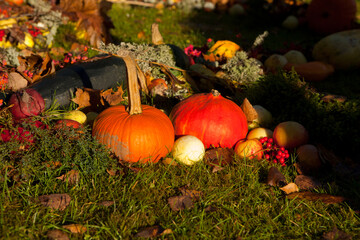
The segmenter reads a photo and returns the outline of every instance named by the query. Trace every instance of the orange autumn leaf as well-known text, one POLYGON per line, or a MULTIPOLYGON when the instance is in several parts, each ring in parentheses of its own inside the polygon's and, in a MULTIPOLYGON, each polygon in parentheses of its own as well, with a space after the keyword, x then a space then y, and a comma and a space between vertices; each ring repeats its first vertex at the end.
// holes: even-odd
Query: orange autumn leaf
POLYGON ((119 86, 115 92, 113 89, 110 89, 101 91, 100 96, 111 106, 120 104, 124 99, 123 96, 124 92, 121 86, 119 86))
POLYGON ((105 106, 106 108, 106 104, 103 100, 100 94, 101 94, 101 90, 98 90, 89 88, 85 88, 81 89, 82 88, 77 88, 75 93, 75 97, 71 100, 75 103, 79 105, 78 106, 77 109, 81 109, 88 108, 88 109, 96 112, 97 111, 101 111, 105 106))
POLYGON ((88 229, 84 226, 80 224, 68 224, 70 225, 65 225, 62 227, 68 230, 72 233, 77 234, 84 234, 87 230, 88 229))
POLYGON ((145 36, 145 32, 144 31, 140 31, 137 35, 137 38, 140 39, 145 39, 146 37, 145 36))

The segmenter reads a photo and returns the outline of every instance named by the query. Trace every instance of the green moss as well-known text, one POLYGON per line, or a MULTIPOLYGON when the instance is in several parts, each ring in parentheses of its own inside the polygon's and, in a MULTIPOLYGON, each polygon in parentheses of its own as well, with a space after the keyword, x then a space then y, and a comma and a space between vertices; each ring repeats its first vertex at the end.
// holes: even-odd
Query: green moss
POLYGON ((304 125, 308 130, 310 134, 310 141, 314 143, 320 143, 341 154, 353 157, 359 156, 358 149, 360 145, 360 130, 359 126, 360 112, 360 99, 351 99, 343 103, 337 102, 324 103, 321 99, 322 95, 310 88, 310 85, 301 80, 295 73, 281 73, 274 75, 268 75, 260 79, 257 83, 250 86, 241 95, 248 98, 252 104, 260 104, 273 113, 275 124, 284 121, 297 121, 304 125))

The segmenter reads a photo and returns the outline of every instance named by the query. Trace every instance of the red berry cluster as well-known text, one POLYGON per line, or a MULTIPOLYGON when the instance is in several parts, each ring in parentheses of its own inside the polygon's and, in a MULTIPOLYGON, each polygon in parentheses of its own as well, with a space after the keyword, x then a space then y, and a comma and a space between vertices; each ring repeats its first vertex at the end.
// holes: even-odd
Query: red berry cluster
POLYGON ((39 28, 32 26, 28 28, 28 32, 35 38, 36 37, 40 34, 41 34, 41 32, 39 28))
POLYGON ((262 143, 264 151, 264 155, 265 157, 268 161, 272 161, 274 163, 280 163, 282 167, 283 166, 286 166, 286 159, 288 159, 290 155, 289 154, 288 150, 283 147, 281 147, 274 143, 274 142, 273 138, 265 137, 264 137, 260 139, 261 144, 262 143))
POLYGON ((7 34, 5 34, 5 30, 1 29, 3 30, 0 30, 0 41, 3 41, 3 37, 7 34))
POLYGON ((0 71, 0 90, 5 90, 8 82, 8 73, 3 71, 0 71))
MULTIPOLYGON (((29 148, 31 144, 35 142, 35 138, 33 133, 29 130, 20 125, 15 124, 11 129, 4 127, 6 126, 0 125, 0 140, 4 142, 8 142, 12 140, 14 140, 25 144, 25 149, 29 148)), ((49 127, 42 122, 37 120, 32 123, 36 128, 39 128, 44 129, 49 127)))
POLYGON ((33 77, 34 73, 29 70, 25 70, 23 73, 24 74, 28 77, 31 78, 33 77))

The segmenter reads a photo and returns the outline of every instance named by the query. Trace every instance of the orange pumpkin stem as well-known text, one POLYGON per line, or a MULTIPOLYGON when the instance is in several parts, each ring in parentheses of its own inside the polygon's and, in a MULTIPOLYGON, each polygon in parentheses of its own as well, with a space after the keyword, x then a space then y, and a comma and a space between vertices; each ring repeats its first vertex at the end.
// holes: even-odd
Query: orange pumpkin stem
POLYGON ((127 80, 128 82, 128 93, 129 105, 127 111, 128 111, 130 115, 137 114, 141 114, 142 112, 141 99, 139 89, 138 78, 136 64, 134 60, 131 56, 127 55, 123 57, 122 57, 126 65, 128 78, 127 80))

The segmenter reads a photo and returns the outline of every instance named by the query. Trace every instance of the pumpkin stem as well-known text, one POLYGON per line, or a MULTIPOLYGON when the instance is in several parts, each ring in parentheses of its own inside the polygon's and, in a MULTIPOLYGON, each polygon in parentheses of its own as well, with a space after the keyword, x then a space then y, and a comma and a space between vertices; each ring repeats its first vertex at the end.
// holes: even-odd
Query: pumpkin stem
POLYGON ((127 80, 128 82, 128 92, 129 106, 127 110, 128 111, 130 115, 137 114, 141 114, 142 112, 141 99, 139 89, 138 79, 138 75, 135 61, 134 60, 130 55, 126 55, 122 57, 126 65, 128 78, 127 80))
POLYGON ((220 96, 220 92, 215 89, 212 89, 211 91, 212 95, 216 97, 219 96, 220 96))

